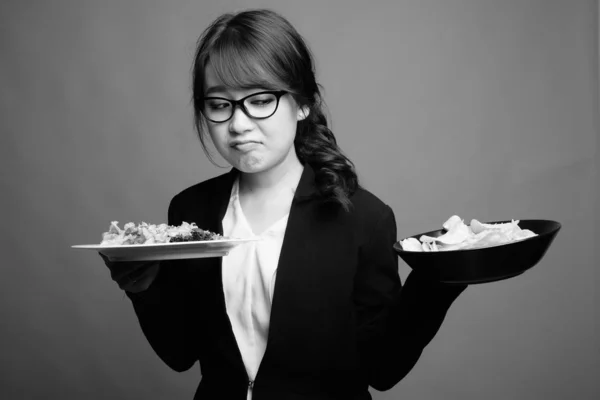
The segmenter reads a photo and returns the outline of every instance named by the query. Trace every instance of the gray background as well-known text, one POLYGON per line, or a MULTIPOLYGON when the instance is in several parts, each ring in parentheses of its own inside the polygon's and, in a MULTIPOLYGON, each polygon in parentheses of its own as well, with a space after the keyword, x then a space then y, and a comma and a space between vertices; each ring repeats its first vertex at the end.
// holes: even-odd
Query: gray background
MULTIPOLYGON (((47 1, 3 0, 0 4, 0 80, 2 255, 0 286, 0 399, 74 399, 191 398, 199 378, 198 367, 179 375, 162 364, 143 337, 129 301, 111 280, 97 254, 69 249, 72 244, 97 243, 111 220, 164 223, 169 199, 185 187, 225 171, 208 163, 193 132, 190 99, 190 68, 195 42, 201 31, 221 12, 256 6, 272 7, 288 17, 306 38, 316 55, 318 74, 341 146, 356 164, 363 184, 394 208, 400 237, 436 228, 452 214, 483 220, 541 218, 559 220, 564 227, 542 262, 519 278, 469 288, 455 303, 439 333, 409 376, 387 393, 374 393, 375 399, 593 399, 599 394, 598 275, 597 269, 598 217, 598 4, 590 0, 500 0, 312 1, 47 1)), ((402 277, 411 270, 401 261, 402 277)))

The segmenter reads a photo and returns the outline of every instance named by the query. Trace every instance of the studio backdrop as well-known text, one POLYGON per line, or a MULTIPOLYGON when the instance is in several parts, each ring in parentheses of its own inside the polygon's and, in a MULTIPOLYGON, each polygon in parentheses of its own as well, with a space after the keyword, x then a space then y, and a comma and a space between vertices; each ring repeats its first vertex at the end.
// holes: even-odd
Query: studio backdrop
MULTIPOLYGON (((597 399, 599 391, 598 232, 598 4, 592 0, 509 0, 297 1, 106 0, 5 0, 0 3, 0 155, 1 164, 0 389, 1 399, 191 399, 201 375, 197 365, 185 373, 175 373, 160 361, 143 336, 128 298, 116 287, 98 254, 70 249, 71 244, 99 243, 111 221, 165 223, 170 198, 190 185, 225 172, 206 158, 193 129, 191 98, 191 65, 197 37, 222 12, 259 7, 270 7, 287 17, 306 39, 315 56, 317 72, 338 144, 356 165, 360 182, 395 210, 399 238, 437 228, 454 213, 467 220, 554 219, 564 225, 542 262, 517 278, 469 287, 451 308, 442 327, 410 374, 389 392, 372 391, 374 399, 527 400, 597 399)), ((404 280, 411 269, 400 261, 400 274, 404 280)), ((226 165, 214 152, 217 164, 226 165)))

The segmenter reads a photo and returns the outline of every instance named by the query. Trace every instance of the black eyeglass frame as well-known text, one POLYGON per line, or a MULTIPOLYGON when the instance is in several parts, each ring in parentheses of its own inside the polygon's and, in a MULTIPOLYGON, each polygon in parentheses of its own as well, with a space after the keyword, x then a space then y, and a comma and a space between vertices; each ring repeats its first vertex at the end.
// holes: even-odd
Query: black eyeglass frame
POLYGON ((232 106, 231 113, 230 117, 226 119, 221 121, 217 121, 209 118, 206 114, 203 106, 201 109, 202 113, 206 119, 214 123, 221 123, 229 121, 235 113, 235 107, 238 106, 243 111, 245 115, 252 119, 263 120, 269 118, 275 114, 278 108, 281 97, 290 92, 281 90, 283 91, 263 91, 252 94, 238 100, 234 100, 221 97, 204 97, 202 101, 213 100, 220 100, 228 102, 232 106), (244 101, 249 98, 255 96, 263 94, 270 94, 275 95, 276 101, 276 105, 274 111, 270 115, 263 117, 255 117, 250 114, 244 105, 244 101))

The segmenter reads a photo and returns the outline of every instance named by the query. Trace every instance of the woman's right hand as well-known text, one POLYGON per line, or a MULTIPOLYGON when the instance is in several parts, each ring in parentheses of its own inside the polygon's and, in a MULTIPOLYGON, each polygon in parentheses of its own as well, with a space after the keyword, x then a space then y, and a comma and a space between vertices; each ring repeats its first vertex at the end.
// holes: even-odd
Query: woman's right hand
POLYGON ((148 289, 158 274, 160 266, 159 261, 127 262, 114 262, 109 260, 107 256, 99 253, 106 265, 109 269, 111 274, 111 278, 118 284, 121 289, 133 293, 139 293, 148 289))

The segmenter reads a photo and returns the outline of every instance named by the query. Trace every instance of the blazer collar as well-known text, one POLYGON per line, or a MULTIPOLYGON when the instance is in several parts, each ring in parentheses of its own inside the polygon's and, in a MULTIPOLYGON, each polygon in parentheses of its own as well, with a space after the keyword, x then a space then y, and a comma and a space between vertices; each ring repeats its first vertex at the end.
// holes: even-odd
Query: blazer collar
POLYGON ((313 168, 307 163, 304 164, 304 169, 302 174, 294 196, 294 201, 306 200, 315 197, 317 194, 317 189, 315 183, 315 173, 313 168))
POLYGON ((222 221, 224 217, 228 207, 231 194, 232 187, 235 180, 238 175, 239 171, 233 167, 228 173, 224 174, 220 180, 219 190, 217 190, 215 194, 213 206, 214 207, 210 207, 215 210, 215 215, 217 219, 217 224, 219 228, 219 232, 217 233, 223 234, 222 221))

